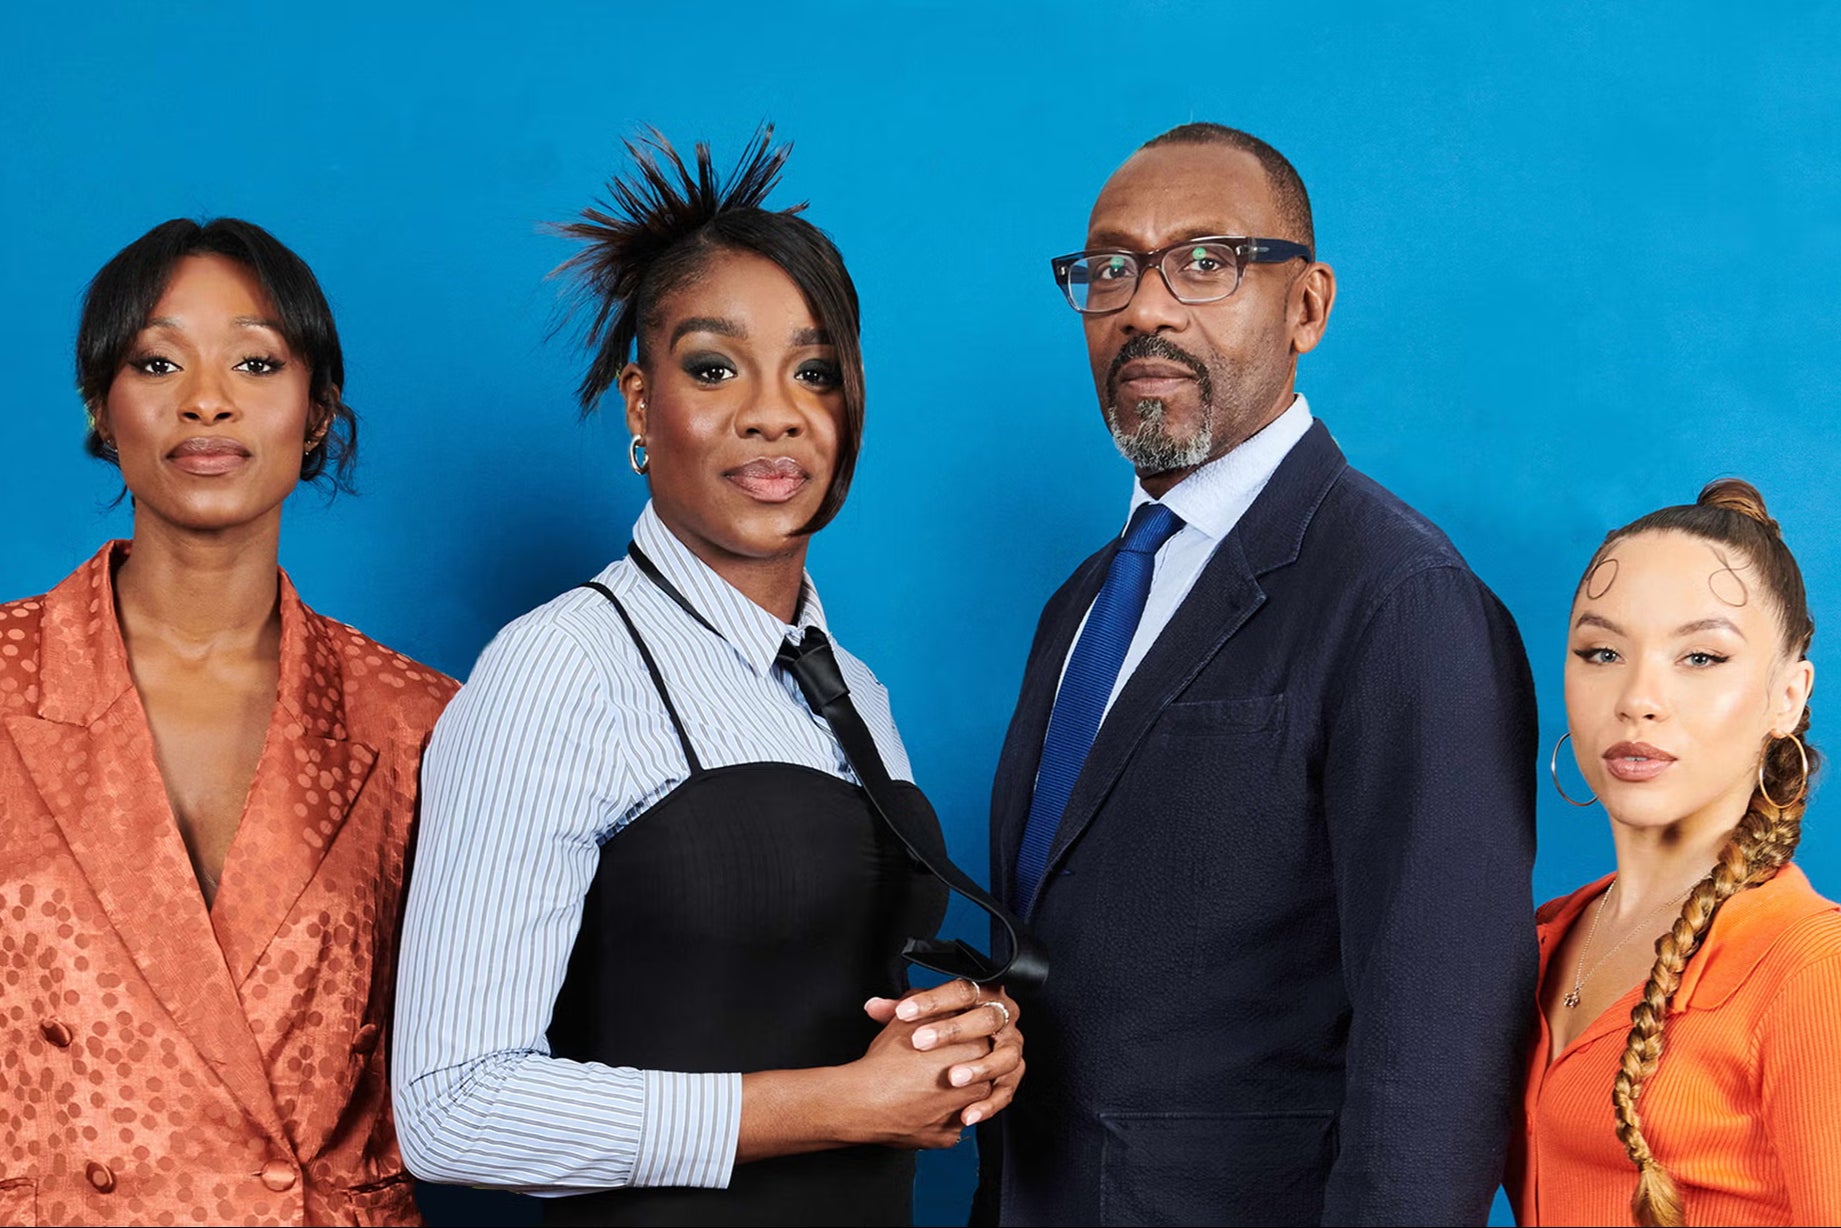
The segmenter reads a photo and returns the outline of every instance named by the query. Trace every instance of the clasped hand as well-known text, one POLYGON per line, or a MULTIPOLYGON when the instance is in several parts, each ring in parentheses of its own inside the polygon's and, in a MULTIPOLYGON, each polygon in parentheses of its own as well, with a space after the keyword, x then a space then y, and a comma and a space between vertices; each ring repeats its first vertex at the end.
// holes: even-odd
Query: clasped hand
POLYGON ((900 999, 872 998, 865 1005, 866 1013, 884 1027, 860 1062, 877 1076, 870 1083, 878 1089, 886 1135, 877 1141, 894 1146, 941 1148, 958 1143, 962 1129, 992 1116, 1010 1104, 1024 1070, 1019 1005, 1002 989, 985 989, 969 981, 955 980, 931 989, 912 992, 900 999))

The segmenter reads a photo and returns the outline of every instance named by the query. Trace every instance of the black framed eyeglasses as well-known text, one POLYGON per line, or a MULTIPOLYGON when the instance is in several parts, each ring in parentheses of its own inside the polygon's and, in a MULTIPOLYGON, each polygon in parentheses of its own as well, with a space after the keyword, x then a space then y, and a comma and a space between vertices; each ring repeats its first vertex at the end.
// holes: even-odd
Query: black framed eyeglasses
POLYGON ((1123 310, 1131 301, 1146 270, 1156 268, 1175 300, 1190 305, 1215 302, 1231 296, 1239 287, 1247 265, 1314 259, 1310 247, 1281 239, 1240 236, 1207 236, 1189 239, 1152 252, 1105 249, 1071 253, 1051 260, 1055 278, 1070 305, 1082 315, 1103 315, 1123 310))

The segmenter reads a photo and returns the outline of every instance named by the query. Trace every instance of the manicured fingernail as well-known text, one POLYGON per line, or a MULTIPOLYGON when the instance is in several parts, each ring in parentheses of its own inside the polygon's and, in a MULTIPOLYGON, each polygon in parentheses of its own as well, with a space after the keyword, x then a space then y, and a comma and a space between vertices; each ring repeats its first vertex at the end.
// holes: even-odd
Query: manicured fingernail
POLYGON ((913 1041, 916 1048, 921 1049, 929 1048, 934 1044, 938 1037, 937 1031, 932 1028, 921 1028, 914 1033, 913 1041))
POLYGON ((964 1123, 967 1127, 974 1125, 983 1118, 982 1112, 976 1109, 967 1111, 963 1118, 964 1123))
POLYGON ((911 1020, 919 1016, 920 1012, 918 1005, 911 1000, 903 1001, 898 1007, 897 1012, 898 1017, 904 1020, 911 1020))
POLYGON ((953 1068, 949 1075, 950 1083, 956 1087, 964 1086, 972 1081, 973 1073, 971 1069, 966 1067, 953 1068))

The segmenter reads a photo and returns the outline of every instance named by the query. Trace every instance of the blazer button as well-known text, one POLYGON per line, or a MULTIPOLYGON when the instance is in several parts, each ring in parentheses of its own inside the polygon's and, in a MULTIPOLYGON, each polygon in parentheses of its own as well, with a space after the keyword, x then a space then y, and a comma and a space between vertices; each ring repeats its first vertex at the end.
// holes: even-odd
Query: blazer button
POLYGON ((39 1024, 41 1033, 45 1040, 58 1048, 67 1048, 73 1042, 73 1035, 69 1026, 60 1020, 53 1018, 46 1018, 39 1024))
POLYGON ((273 1159, 265 1163, 259 1174, 261 1182, 270 1190, 279 1193, 293 1188, 297 1181, 297 1174, 289 1164, 279 1159, 273 1159))
POLYGON ((115 1176, 109 1166, 92 1161, 86 1165, 85 1176, 92 1186, 98 1191, 105 1194, 110 1193, 115 1189, 115 1176))
POLYGON ((374 1051, 378 1040, 379 1028, 375 1023, 367 1023, 361 1027, 355 1035, 349 1048, 352 1054, 361 1056, 368 1055, 374 1051))

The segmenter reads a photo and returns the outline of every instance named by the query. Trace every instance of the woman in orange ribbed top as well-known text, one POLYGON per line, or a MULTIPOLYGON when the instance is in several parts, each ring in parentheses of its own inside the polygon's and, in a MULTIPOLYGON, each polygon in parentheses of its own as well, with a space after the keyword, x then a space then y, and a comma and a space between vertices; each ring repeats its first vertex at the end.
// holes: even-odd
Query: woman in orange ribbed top
POLYGON ((1791 863, 1817 755, 1803 742, 1814 669, 1805 657, 1813 630, 1799 570, 1755 488, 1730 478, 1707 486, 1694 506, 1663 509, 1608 535, 1574 597, 1565 688, 1569 731, 1578 766, 1611 818, 1617 872, 1540 909, 1540 1024, 1508 1184, 1521 1224, 1841 1224, 1841 909, 1820 897, 1791 863))

